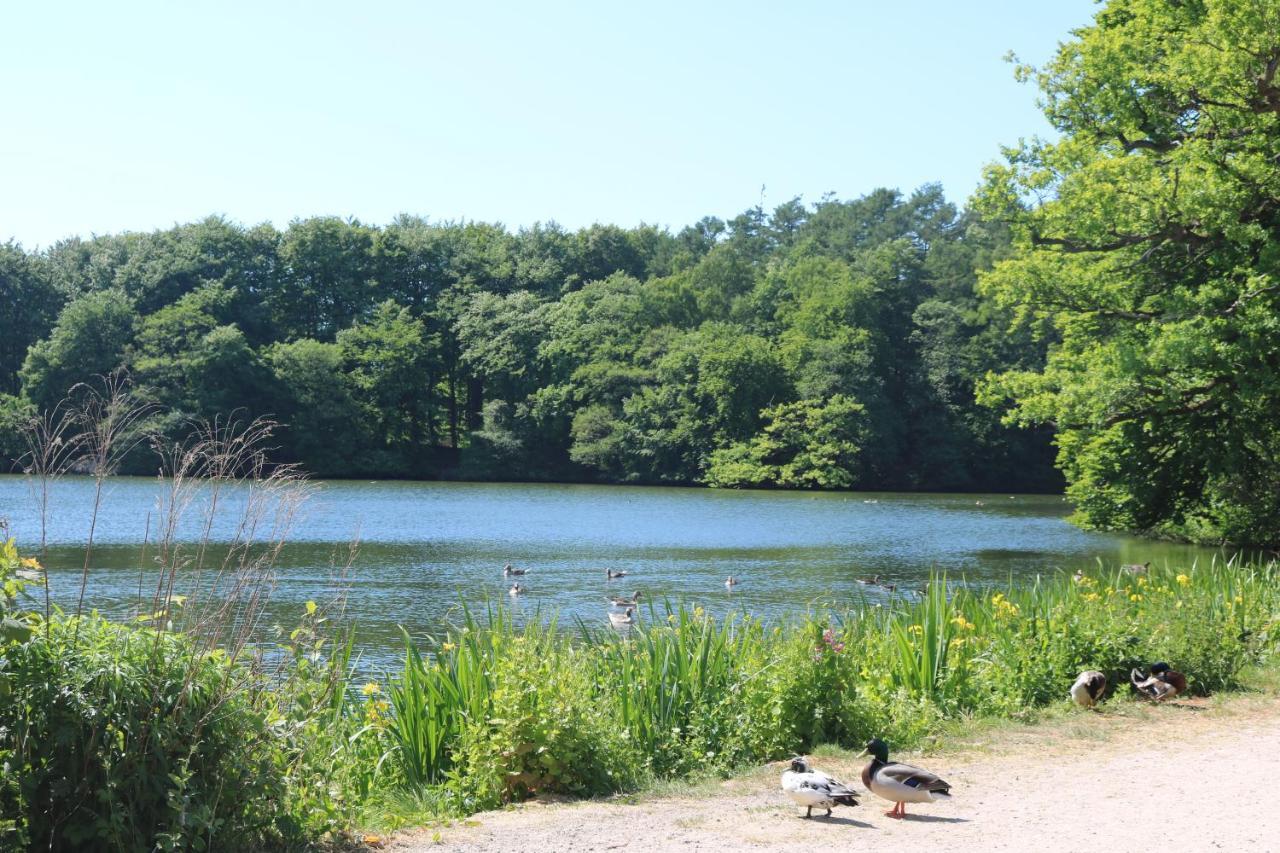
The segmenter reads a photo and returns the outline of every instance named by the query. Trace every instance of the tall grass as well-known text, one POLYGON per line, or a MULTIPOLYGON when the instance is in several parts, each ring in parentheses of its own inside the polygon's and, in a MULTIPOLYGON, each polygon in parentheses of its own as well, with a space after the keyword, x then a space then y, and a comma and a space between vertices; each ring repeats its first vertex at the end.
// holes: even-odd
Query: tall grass
MULTIPOLYGON (((1044 577, 999 589, 972 587, 938 575, 924 589, 879 608, 862 604, 841 612, 810 612, 782 624, 767 625, 749 618, 716 619, 688 606, 655 607, 641 625, 626 633, 585 628, 570 633, 536 622, 519 628, 496 606, 483 623, 471 616, 421 650, 405 635, 405 667, 387 686, 393 712, 381 730, 380 790, 429 791, 444 808, 466 812, 542 790, 592 794, 623 790, 647 779, 676 778, 771 759, 828 742, 854 747, 875 734, 905 747, 938 730, 945 719, 970 715, 1020 716, 1039 706, 1066 701, 1066 690, 1080 669, 1102 669, 1121 697, 1128 697, 1128 670, 1164 659, 1187 673, 1194 693, 1231 688, 1244 667, 1270 657, 1280 645, 1280 572, 1276 565, 1215 561, 1187 568, 1158 567, 1139 575, 1103 569, 1089 575, 1044 577)), ((351 718, 376 698, 352 699, 351 718)))

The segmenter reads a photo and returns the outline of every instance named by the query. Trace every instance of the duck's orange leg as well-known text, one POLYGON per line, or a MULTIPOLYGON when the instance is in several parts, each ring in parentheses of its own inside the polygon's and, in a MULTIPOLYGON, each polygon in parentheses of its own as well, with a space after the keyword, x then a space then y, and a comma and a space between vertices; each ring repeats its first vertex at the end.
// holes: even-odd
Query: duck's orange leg
POLYGON ((885 813, 886 816, 897 819, 905 818, 905 804, 901 802, 898 802, 891 811, 885 813))

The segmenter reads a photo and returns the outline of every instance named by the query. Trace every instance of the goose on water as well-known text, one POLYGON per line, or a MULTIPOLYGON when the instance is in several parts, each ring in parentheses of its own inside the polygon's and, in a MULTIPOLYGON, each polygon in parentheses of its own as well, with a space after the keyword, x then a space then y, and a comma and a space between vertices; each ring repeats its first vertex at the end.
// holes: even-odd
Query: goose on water
POLYGON ((509 563, 507 563, 503 570, 504 577, 519 576, 523 576, 527 574, 528 569, 519 568, 515 568, 509 563))
POLYGON ((887 744, 878 737, 868 742, 863 754, 872 756, 872 760, 862 771, 862 782, 870 790, 883 799, 896 803, 893 809, 885 814, 890 817, 900 819, 906 817, 905 804, 931 802, 941 799, 950 799, 950 785, 933 773, 910 765, 889 762, 887 744))
POLYGON ((528 589, 518 582, 511 586, 508 592, 512 596, 518 596, 526 592, 528 589))
POLYGON ((783 773, 781 779, 781 788, 791 800, 806 808, 806 818, 812 818, 812 809, 816 807, 826 809, 826 816, 830 816, 834 805, 857 806, 856 792, 847 786, 824 773, 812 769, 806 760, 796 756, 791 762, 790 769, 783 773))
POLYGON ((1157 662, 1150 667, 1150 676, 1145 676, 1137 669, 1131 670, 1131 680, 1135 688, 1144 695, 1156 702, 1160 702, 1171 699, 1184 692, 1188 685, 1184 674, 1172 669, 1166 662, 1157 662))
POLYGON ((606 568, 606 575, 608 580, 617 579, 627 576, 628 572, 624 570, 618 571, 606 568))
POLYGON ((732 590, 734 586, 738 585, 740 582, 740 580, 731 575, 727 579, 724 584, 728 589, 732 590))
POLYGON ((618 596, 610 596, 609 600, 614 606, 621 607, 625 607, 636 604, 640 601, 641 595, 641 591, 635 591, 631 598, 627 598, 618 596))
POLYGON ((608 611, 608 618, 612 624, 620 626, 633 624, 635 621, 635 607, 628 607, 621 612, 608 611))
POLYGON ((857 582, 863 585, 869 585, 878 586, 880 583, 881 574, 877 574, 871 578, 858 578, 857 582))
POLYGON ((1102 697, 1106 689, 1107 683, 1106 676, 1100 671, 1083 671, 1078 677, 1071 687, 1069 692, 1072 699, 1082 708, 1093 708, 1102 697))
POLYGON ((1135 575, 1138 575, 1146 573, 1152 563, 1148 561, 1142 564, 1127 564, 1122 566, 1122 570, 1127 573, 1135 575))

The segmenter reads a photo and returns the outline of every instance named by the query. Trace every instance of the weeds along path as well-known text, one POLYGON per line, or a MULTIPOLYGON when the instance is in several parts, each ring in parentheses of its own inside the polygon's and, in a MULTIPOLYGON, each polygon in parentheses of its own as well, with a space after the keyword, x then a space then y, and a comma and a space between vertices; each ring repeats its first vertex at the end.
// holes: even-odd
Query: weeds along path
MULTIPOLYGON (((1170 707, 1148 708, 1121 701, 1102 714, 1083 713, 1040 725, 990 730, 935 755, 902 757, 933 769, 955 785, 953 802, 910 807, 907 821, 897 821, 882 815, 889 805, 868 794, 858 808, 838 808, 832 818, 807 820, 777 790, 780 767, 765 767, 745 776, 657 797, 561 804, 534 803, 403 836, 392 848, 399 851, 735 851, 739 850, 816 851, 830 850, 1067 851, 1280 851, 1280 699, 1234 697, 1220 703, 1192 700, 1170 707)), ((861 759, 821 756, 815 764, 860 788, 861 759)))

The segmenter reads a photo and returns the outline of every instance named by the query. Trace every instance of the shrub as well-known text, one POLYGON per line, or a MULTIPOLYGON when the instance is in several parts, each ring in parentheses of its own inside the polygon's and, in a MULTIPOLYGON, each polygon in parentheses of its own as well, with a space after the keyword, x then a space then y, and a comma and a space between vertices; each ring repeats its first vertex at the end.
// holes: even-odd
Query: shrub
POLYGON ((200 656, 186 636, 112 624, 93 615, 80 618, 57 618, 5 653, 9 697, 0 707, 0 749, 9 764, 0 799, 11 834, 19 846, 46 849, 91 848, 125 850, 238 848, 261 848, 281 843, 290 829, 284 817, 287 790, 275 762, 274 741, 244 671, 219 652, 200 656))

